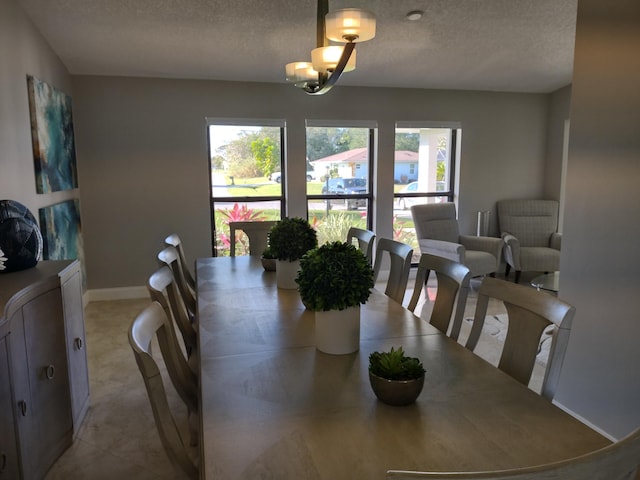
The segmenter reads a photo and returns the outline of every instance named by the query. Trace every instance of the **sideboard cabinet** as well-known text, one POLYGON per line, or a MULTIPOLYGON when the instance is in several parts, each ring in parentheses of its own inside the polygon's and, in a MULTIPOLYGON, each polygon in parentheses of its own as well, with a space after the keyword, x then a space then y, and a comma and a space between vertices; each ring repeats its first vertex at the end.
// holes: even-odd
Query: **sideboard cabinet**
POLYGON ((40 480, 56 460, 71 444, 86 413, 89 403, 89 384, 85 345, 84 319, 82 297, 82 277, 79 261, 41 261, 32 269, 0 275, 0 306, 3 315, 0 319, 0 426, 3 432, 0 436, 0 479, 40 480))

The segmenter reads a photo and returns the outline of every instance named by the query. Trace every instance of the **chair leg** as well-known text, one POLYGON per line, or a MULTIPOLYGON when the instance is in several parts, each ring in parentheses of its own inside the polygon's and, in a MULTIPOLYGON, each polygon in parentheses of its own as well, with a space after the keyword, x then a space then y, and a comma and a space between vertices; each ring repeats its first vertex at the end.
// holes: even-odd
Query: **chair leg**
POLYGON ((517 270, 515 273, 515 276, 514 283, 519 283, 521 271, 517 270))

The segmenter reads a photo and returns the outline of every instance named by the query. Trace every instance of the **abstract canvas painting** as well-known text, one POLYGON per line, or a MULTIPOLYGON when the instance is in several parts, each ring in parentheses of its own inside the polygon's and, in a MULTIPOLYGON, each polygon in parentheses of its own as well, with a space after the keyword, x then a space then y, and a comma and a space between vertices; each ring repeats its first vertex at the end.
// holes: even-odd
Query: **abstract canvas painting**
POLYGON ((39 209, 40 224, 40 228, 43 238, 43 259, 50 260, 82 259, 83 255, 83 251, 79 205, 78 199, 73 199, 39 209))
POLYGON ((78 187, 76 166, 75 145, 71 104, 71 97, 50 86, 46 83, 32 76, 27 76, 32 139, 37 193, 47 193, 73 189, 78 187))

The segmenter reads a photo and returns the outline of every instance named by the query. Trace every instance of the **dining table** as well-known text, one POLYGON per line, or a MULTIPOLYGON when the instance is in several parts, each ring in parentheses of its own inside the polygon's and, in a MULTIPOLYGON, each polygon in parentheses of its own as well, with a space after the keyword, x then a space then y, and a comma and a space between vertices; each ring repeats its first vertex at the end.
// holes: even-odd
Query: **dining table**
POLYGON ((306 309, 297 290, 278 289, 274 273, 263 270, 259 256, 200 258, 196 260, 197 318, 200 395, 200 479, 384 480, 389 469, 429 471, 471 471, 505 469, 548 463, 580 455, 612 443, 608 439, 486 361, 374 288, 367 302, 361 306, 360 349, 353 354, 331 355, 316 350, 314 338, 315 312, 306 309), (368 375, 369 354, 401 346, 407 355, 420 358, 426 370, 423 390, 416 402, 407 406, 390 406, 379 401, 371 388, 368 375))

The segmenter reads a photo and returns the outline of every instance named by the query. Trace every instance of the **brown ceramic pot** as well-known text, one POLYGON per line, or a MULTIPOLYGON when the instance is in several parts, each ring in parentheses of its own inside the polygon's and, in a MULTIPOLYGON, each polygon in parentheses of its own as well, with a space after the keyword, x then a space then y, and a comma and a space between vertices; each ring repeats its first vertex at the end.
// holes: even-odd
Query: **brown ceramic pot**
POLYGON ((395 406, 402 406, 414 403, 422 391, 424 383, 424 375, 416 379, 408 380, 404 381, 400 380, 390 380, 377 376, 369 371, 369 377, 371 386, 375 394, 379 400, 387 404, 395 406))

